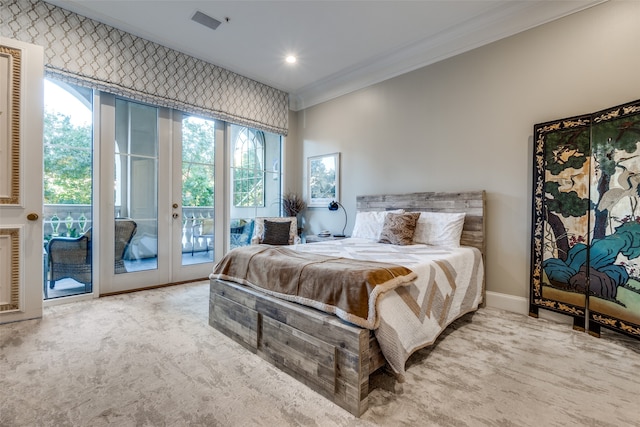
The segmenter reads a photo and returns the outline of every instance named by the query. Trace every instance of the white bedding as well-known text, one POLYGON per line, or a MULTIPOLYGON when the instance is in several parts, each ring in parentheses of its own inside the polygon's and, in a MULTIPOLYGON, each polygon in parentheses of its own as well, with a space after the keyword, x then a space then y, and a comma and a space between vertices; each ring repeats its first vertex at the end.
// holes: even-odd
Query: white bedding
POLYGON ((398 377, 403 378, 407 359, 417 349, 430 345, 449 324, 462 315, 477 309, 482 300, 482 293, 484 277, 484 268, 480 251, 470 247, 446 247, 430 246, 421 244, 402 246, 377 243, 372 240, 357 238, 350 238, 339 240, 290 246, 295 250, 348 258, 378 261, 398 264, 410 268, 419 276, 412 284, 384 294, 378 301, 378 310, 380 318, 380 326, 374 331, 385 358, 398 377))

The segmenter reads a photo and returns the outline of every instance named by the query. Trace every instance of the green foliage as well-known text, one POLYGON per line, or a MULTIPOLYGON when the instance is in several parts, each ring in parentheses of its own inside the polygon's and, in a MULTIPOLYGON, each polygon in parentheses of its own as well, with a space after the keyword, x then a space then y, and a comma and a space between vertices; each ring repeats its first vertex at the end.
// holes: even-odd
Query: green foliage
POLYGON ((566 130, 550 133, 546 136, 546 163, 548 171, 554 175, 556 175, 568 168, 581 169, 589 157, 588 154, 590 150, 590 134, 588 128, 582 127, 582 128, 566 130))
MULTIPOLYGON (((92 190, 92 126, 74 126, 70 117, 62 114, 46 112, 44 122, 44 204, 91 204, 92 190)), ((183 149, 182 177, 183 193, 182 206, 207 207, 214 206, 214 178, 215 174, 214 161, 215 122, 192 118, 188 118, 183 121, 182 131, 183 149)), ((243 152, 239 167, 234 171, 234 203, 238 206, 264 206, 264 172, 262 167, 263 159, 257 157, 263 153, 262 147, 257 154, 256 149, 243 152)))
POLYGON ((264 160, 265 137, 263 132, 259 131, 251 131, 247 128, 240 132, 234 148, 233 193, 234 206, 239 207, 257 207, 264 206, 264 189, 265 183, 264 160))
POLYGON ((264 174, 261 170, 247 169, 234 169, 234 206, 241 207, 249 207, 264 206, 264 174))
POLYGON ((83 126, 77 126, 71 123, 70 117, 59 113, 45 112, 44 119, 44 204, 91 204, 92 190, 92 129, 91 125, 83 126))
POLYGON ((311 161, 310 183, 311 197, 314 198, 329 198, 334 197, 335 193, 336 173, 335 169, 327 169, 323 161, 311 161))
POLYGON ((182 130, 183 158, 182 180, 183 190, 183 206, 209 207, 214 206, 214 160, 215 122, 205 120, 186 118, 183 122, 182 130))
POLYGON ((634 116, 608 121, 593 124, 592 130, 593 144, 593 153, 599 165, 599 167, 605 175, 611 176, 615 174, 616 170, 616 161, 614 158, 614 153, 622 151, 630 154, 636 152, 638 141, 640 138, 640 116, 634 116))
POLYGON ((214 192, 213 188, 214 178, 214 170, 213 166, 205 165, 200 165, 191 163, 183 162, 183 206, 187 206, 210 207, 214 206, 214 192))
POLYGON ((553 196, 553 198, 546 198, 546 204, 549 211, 561 214, 565 217, 582 217, 589 208, 590 203, 589 199, 579 197, 576 191, 564 192, 559 191, 559 183, 551 181, 547 181, 545 184, 545 192, 553 196))

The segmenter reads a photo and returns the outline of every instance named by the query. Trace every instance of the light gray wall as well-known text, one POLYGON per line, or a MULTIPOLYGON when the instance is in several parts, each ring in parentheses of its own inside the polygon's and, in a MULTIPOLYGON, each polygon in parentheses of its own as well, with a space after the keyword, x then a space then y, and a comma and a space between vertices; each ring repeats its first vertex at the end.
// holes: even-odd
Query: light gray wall
MULTIPOLYGON (((336 152, 341 152, 342 194, 341 201, 349 212, 348 235, 352 229, 357 195, 425 191, 487 190, 487 236, 486 273, 488 290, 520 297, 528 297, 529 279, 532 166, 532 128, 537 123, 592 112, 640 98, 640 1, 612 1, 495 43, 304 110, 291 116, 292 132, 286 152, 297 159, 303 179, 296 184, 302 192, 306 175, 305 165, 307 156, 336 152)), ((315 232, 325 228, 337 233, 343 226, 343 214, 316 208, 307 210, 308 229, 315 232)))
POLYGON ((288 135, 284 138, 283 157, 283 161, 284 167, 283 171, 286 181, 283 186, 283 193, 294 192, 301 195, 303 190, 303 178, 304 162, 300 160, 303 156, 302 145, 299 141, 297 113, 289 110, 289 122, 288 135))

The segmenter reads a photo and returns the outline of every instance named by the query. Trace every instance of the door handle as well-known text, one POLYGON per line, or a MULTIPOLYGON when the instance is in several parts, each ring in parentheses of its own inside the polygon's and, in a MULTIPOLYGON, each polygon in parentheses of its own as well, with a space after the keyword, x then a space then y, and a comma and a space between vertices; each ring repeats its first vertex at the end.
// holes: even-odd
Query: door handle
POLYGON ((37 213, 29 213, 26 218, 30 221, 34 221, 38 220, 39 216, 37 213))
POLYGON ((175 209, 176 209, 180 206, 176 203, 173 203, 172 207, 175 209))

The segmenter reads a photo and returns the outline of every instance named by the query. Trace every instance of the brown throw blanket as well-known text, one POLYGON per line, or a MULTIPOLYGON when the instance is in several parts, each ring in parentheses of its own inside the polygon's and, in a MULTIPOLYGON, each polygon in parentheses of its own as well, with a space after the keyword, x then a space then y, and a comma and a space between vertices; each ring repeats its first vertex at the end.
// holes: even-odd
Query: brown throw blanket
POLYGON ((377 298, 385 292, 400 286, 408 285, 417 275, 407 268, 393 264, 343 258, 295 251, 284 247, 264 245, 253 245, 234 249, 229 252, 214 268, 211 278, 231 281, 255 287, 269 294, 335 314, 339 317, 364 328, 376 329, 379 323, 376 306, 377 298))

